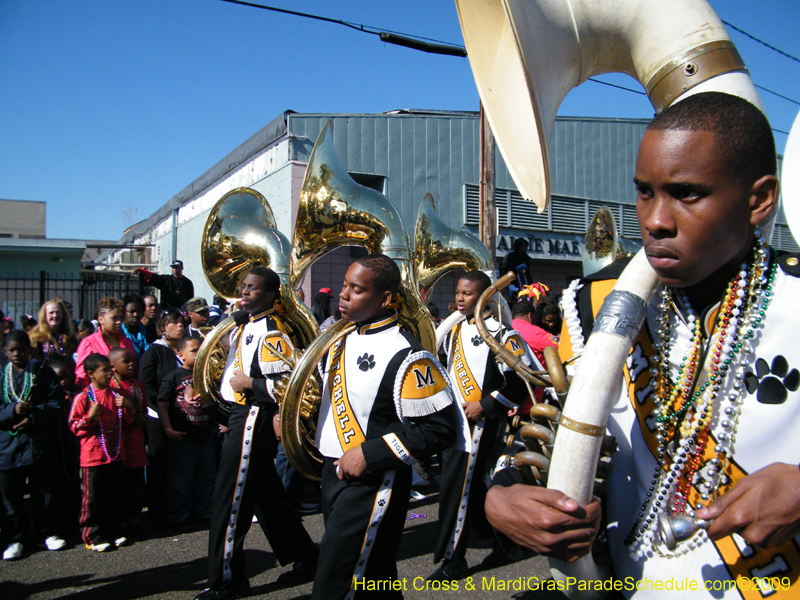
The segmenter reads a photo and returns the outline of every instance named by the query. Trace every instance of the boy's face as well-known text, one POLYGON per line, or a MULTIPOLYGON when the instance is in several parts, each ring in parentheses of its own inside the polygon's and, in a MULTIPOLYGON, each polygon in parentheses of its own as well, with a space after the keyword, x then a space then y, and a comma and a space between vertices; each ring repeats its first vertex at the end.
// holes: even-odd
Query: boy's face
POLYGON ((99 388, 105 388, 109 386, 113 376, 113 370, 110 363, 101 363, 101 365, 96 369, 92 371, 87 371, 87 375, 94 385, 99 388))
POLYGON ((358 263, 353 263, 346 273, 339 299, 339 309, 343 319, 353 322, 361 322, 370 320, 388 308, 391 301, 391 291, 378 292, 373 284, 374 277, 372 271, 358 263))
POLYGON ((68 369, 62 365, 58 365, 53 367, 52 367, 61 386, 64 390, 68 390, 72 388, 72 383, 68 369))
POLYGON ((157 317, 159 306, 157 301, 154 296, 148 296, 144 298, 145 307, 144 314, 150 319, 156 319, 157 317))
POLYGON ((126 378, 133 378, 135 371, 135 357, 131 352, 126 350, 124 353, 117 354, 112 364, 113 370, 115 372, 119 375, 126 378))
POLYGON ((186 342, 182 349, 178 354, 183 361, 185 367, 193 367, 201 344, 199 340, 192 339, 192 340, 186 342))
POLYGON ((7 358, 12 365, 18 369, 23 369, 27 366, 30 356, 30 348, 27 344, 11 341, 6 344, 5 350, 7 358))
POLYGON ((460 279, 457 284, 456 296, 455 299, 457 310, 462 314, 468 317, 474 314, 475 307, 482 292, 479 287, 479 283, 465 279, 460 279))
POLYGON ((763 202, 769 200, 757 184, 744 182, 739 174, 732 172, 727 162, 719 158, 713 133, 709 131, 667 130, 649 130, 644 135, 637 159, 634 181, 638 191, 637 214, 648 260, 662 282, 680 289, 701 283, 722 269, 735 268, 747 255, 751 245, 754 228, 763 218, 763 202))
POLYGON ((209 316, 209 309, 203 309, 197 312, 191 311, 188 314, 192 323, 192 327, 196 329, 206 326, 208 322, 209 316))
POLYGON ((142 310, 138 303, 132 302, 126 305, 125 309, 124 322, 127 327, 132 327, 136 328, 140 324, 142 315, 142 310))

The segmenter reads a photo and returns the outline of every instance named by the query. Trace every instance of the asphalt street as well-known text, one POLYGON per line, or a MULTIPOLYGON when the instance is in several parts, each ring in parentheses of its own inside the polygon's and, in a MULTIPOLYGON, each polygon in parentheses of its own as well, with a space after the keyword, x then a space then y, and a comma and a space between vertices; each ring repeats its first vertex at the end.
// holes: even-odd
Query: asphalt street
MULTIPOLYGON (((204 586, 206 575, 206 556, 207 534, 205 530, 178 534, 148 526, 129 545, 101 555, 85 549, 76 536, 65 550, 54 552, 26 547, 23 558, 15 561, 0 561, 0 600, 71 598, 85 600, 171 599, 191 600, 204 586)), ((536 584, 549 576, 546 560, 527 553, 520 561, 487 571, 479 564, 491 551, 491 541, 475 541, 466 555, 471 568, 467 579, 459 581, 459 590, 424 589, 424 578, 433 571, 432 552, 437 524, 438 494, 432 493, 424 499, 411 501, 399 557, 399 576, 406 579, 405 599, 434 600, 485 598, 506 598, 547 600, 564 598, 559 592, 535 591, 536 584), (501 582, 509 582, 508 588, 500 589, 501 582)), ((288 587, 275 586, 276 577, 291 566, 281 567, 272 553, 260 528, 254 523, 245 544, 247 571, 252 589, 251 597, 281 600, 309 597, 312 583, 288 587)), ((320 513, 304 517, 304 525, 317 543, 325 531, 320 513)))

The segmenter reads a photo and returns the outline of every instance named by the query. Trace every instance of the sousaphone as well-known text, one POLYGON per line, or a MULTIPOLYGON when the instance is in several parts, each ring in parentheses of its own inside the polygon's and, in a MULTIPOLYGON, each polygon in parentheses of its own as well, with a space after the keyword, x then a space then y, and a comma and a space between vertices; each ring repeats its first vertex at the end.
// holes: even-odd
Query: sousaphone
MULTIPOLYGON (((209 284, 216 293, 234 303, 239 297, 238 288, 250 269, 259 265, 273 269, 281 280, 280 295, 275 304, 295 348, 304 349, 318 333, 318 327, 312 314, 296 297, 289 279, 289 256, 291 249, 289 241, 277 228, 271 208, 262 194, 250 188, 237 188, 223 195, 212 209, 207 218, 201 243, 201 254, 204 273, 209 284)), ((208 333, 199 350, 194 369, 195 390, 201 395, 201 401, 207 404, 215 403, 226 416, 231 406, 220 396, 220 386, 227 358, 226 339, 235 325, 234 320, 229 317, 208 333)))
MULTIPOLYGON (((627 73, 642 83, 656 112, 690 94, 714 90, 742 97, 764 110, 743 62, 714 10, 703 0, 625 0, 610 2, 591 0, 456 0, 462 29, 478 91, 502 155, 522 196, 535 202, 542 212, 547 206, 550 194, 548 146, 559 106, 569 91, 594 75, 612 72, 627 73)), ((599 452, 617 381, 633 340, 595 329, 580 359, 561 420, 586 425, 592 435, 561 426, 556 438, 547 486, 561 491, 585 505, 591 498, 599 452)), ((620 315, 636 330, 642 326, 646 307, 660 282, 641 251, 634 257, 614 288, 629 299, 620 315)), ((604 579, 590 555, 572 564, 550 558, 551 569, 555 578, 565 582, 571 576, 580 581, 604 579)), ((566 594, 572 598, 596 598, 596 592, 582 592, 570 585, 566 594)))

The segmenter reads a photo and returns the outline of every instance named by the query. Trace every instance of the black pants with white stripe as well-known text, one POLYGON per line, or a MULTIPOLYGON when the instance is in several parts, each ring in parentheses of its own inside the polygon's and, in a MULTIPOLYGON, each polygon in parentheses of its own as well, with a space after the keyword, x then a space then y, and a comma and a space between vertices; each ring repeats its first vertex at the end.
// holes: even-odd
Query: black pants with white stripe
POLYGON ((246 581, 243 546, 245 537, 250 528, 254 511, 276 558, 283 565, 296 561, 313 560, 317 551, 300 518, 291 507, 282 483, 277 474, 274 462, 277 443, 272 426, 273 409, 261 408, 249 431, 245 428, 252 407, 245 405, 234 405, 228 424, 229 430, 223 446, 212 502, 209 529, 209 588, 220 589, 229 586, 238 587, 246 581), (246 482, 236 501, 242 457, 248 455, 246 482), (226 545, 229 526, 235 518, 235 526, 231 556, 226 557, 226 545), (226 559, 230 569, 230 579, 226 581, 223 570, 226 559), (251 435, 248 445, 245 434, 251 435))
MULTIPOLYGON (((466 513, 458 542, 455 547, 452 560, 465 559, 471 527, 475 528, 480 537, 492 537, 492 528, 485 515, 484 505, 491 479, 489 474, 497 458, 496 442, 505 418, 500 417, 485 418, 484 427, 476 457, 468 495, 466 513)), ((440 489, 439 525, 434 555, 434 564, 444 558, 458 523, 459 509, 463 500, 463 493, 471 452, 464 452, 451 448, 443 452, 442 479, 440 489)), ((472 433, 475 425, 470 423, 472 433)))
MULTIPOLYGON (((322 476, 322 499, 325 523, 325 531, 320 548, 320 558, 312 593, 312 600, 339 600, 347 598, 353 584, 354 573, 360 571, 366 581, 397 579, 397 556, 405 523, 411 488, 411 468, 402 466, 395 471, 390 494, 385 505, 379 504, 388 494, 380 492, 391 472, 371 473, 361 480, 349 483, 338 479, 333 459, 325 458, 322 476), (368 533, 382 508, 384 513, 375 526, 377 530, 373 537, 368 533), (358 564, 365 559, 365 564, 358 564)), ((384 590, 373 592, 359 590, 354 594, 356 599, 371 597, 383 599, 402 598, 402 592, 384 590)))

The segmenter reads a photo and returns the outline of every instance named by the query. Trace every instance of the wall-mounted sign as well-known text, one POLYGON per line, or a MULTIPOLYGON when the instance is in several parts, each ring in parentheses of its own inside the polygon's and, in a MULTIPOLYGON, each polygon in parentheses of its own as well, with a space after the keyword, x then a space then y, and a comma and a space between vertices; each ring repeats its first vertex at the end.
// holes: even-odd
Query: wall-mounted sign
POLYGON ((584 246, 583 238, 578 236, 551 234, 545 236, 533 234, 513 235, 505 235, 501 234, 496 237, 496 253, 498 260, 513 250, 514 241, 520 238, 527 240, 529 245, 527 253, 533 259, 582 261, 584 246))

